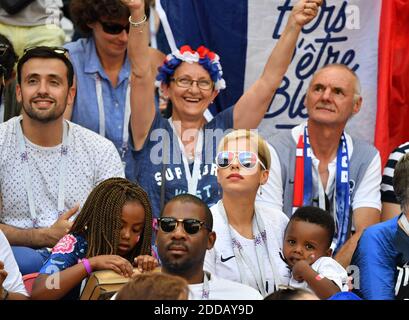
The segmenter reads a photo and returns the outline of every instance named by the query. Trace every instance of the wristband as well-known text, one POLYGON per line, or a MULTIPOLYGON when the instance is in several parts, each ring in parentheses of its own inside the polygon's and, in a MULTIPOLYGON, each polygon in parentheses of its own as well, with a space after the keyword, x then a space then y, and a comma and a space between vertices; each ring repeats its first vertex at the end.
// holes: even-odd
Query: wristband
POLYGON ((87 273, 89 274, 87 275, 91 275, 92 273, 92 268, 88 259, 84 258, 85 259, 82 259, 78 262, 81 262, 85 268, 87 273))
POLYGON ((315 278, 315 280, 319 281, 325 278, 322 274, 318 274, 315 278))

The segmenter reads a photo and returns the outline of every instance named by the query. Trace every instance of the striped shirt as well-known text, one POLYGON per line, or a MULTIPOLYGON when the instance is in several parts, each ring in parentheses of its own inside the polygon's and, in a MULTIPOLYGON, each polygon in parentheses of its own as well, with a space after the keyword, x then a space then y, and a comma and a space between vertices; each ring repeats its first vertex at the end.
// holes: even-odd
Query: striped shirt
POLYGON ((409 153, 409 142, 406 142, 398 147, 391 153, 389 157, 383 173, 381 188, 381 198, 382 202, 387 202, 399 204, 399 202, 396 197, 393 187, 393 178, 395 167, 400 158, 407 153, 409 153))

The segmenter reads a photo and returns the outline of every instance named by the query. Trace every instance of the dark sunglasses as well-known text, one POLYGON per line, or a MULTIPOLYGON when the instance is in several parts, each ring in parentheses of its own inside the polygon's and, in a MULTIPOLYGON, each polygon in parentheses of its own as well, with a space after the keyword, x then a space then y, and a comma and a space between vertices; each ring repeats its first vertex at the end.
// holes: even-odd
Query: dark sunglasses
POLYGON ((265 166, 259 159, 256 153, 249 151, 222 151, 217 154, 215 161, 217 166, 222 169, 227 168, 231 165, 236 158, 237 157, 239 164, 243 167, 247 169, 251 169, 255 167, 259 162, 264 170, 267 170, 265 166))
POLYGON ((104 32, 109 34, 113 34, 115 35, 119 34, 124 30, 126 30, 127 33, 129 33, 130 24, 129 23, 125 26, 121 25, 122 24, 116 23, 104 22, 99 20, 99 24, 100 23, 102 27, 104 32))
POLYGON ((56 47, 38 46, 33 46, 31 47, 25 48, 23 54, 24 55, 32 50, 36 49, 40 49, 46 51, 50 51, 60 55, 65 55, 69 50, 63 47, 56 47))
POLYGON ((195 219, 178 219, 171 217, 160 217, 162 218, 158 218, 159 225, 162 231, 168 233, 173 232, 177 227, 178 223, 182 223, 183 225, 184 230, 189 234, 194 234, 198 233, 201 228, 203 227, 211 231, 205 224, 205 222, 195 219))

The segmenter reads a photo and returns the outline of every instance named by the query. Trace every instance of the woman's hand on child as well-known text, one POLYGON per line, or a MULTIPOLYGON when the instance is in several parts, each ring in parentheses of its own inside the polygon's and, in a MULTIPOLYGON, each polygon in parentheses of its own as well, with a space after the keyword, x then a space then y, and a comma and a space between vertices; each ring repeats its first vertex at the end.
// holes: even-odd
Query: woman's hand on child
POLYGON ((145 272, 154 270, 159 265, 158 260, 153 257, 149 255, 140 255, 134 259, 134 266, 137 267, 140 272, 145 272))
POLYGON ((100 270, 112 270, 121 275, 125 277, 131 277, 133 273, 133 267, 129 261, 117 255, 99 255, 101 256, 96 256, 89 259, 90 264, 93 271, 100 270))

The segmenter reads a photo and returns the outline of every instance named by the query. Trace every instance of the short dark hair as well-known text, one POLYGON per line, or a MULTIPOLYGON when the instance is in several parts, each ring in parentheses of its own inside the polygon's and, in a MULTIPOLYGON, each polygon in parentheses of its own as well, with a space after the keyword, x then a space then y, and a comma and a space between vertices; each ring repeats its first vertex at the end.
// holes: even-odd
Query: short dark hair
POLYGON ((12 44, 7 37, 2 34, 0 34, 0 44, 5 48, 1 56, 0 54, 0 63, 2 75, 4 75, 4 79, 7 80, 11 79, 14 67, 18 59, 18 57, 16 53, 12 44))
POLYGON ((181 194, 174 197, 168 201, 162 210, 160 216, 162 216, 165 208, 169 203, 173 202, 178 201, 182 203, 193 203, 197 205, 202 208, 205 213, 205 224, 209 231, 213 231, 213 217, 211 212, 209 208, 205 202, 196 196, 189 194, 185 193, 187 194, 181 194))
POLYGON ((68 50, 64 48, 57 47, 39 46, 34 47, 25 49, 23 56, 19 60, 17 66, 18 83, 21 85, 21 74, 23 65, 29 60, 34 58, 57 59, 61 60, 65 64, 67 68, 67 74, 68 86, 72 88, 74 76, 74 71, 73 66, 71 62, 67 56, 68 50))
MULTIPOLYGON (((82 34, 82 35, 87 37, 92 35, 92 29, 88 25, 106 17, 113 20, 128 18, 130 14, 129 9, 118 0, 71 0, 70 5, 70 16, 72 17, 74 24, 82 34)), ((145 0, 145 15, 149 18, 150 9, 149 4, 150 1, 145 0)))
POLYGON ((396 197, 401 205, 401 209, 405 212, 408 211, 409 207, 409 154, 404 154, 397 163, 395 167, 394 174, 392 181, 393 181, 393 186, 396 197))
POLYGON ((322 209, 318 207, 308 206, 304 206, 297 209, 291 217, 289 222, 287 226, 294 220, 299 221, 303 221, 315 224, 320 226, 327 230, 329 242, 327 247, 330 247, 335 233, 335 226, 334 219, 329 212, 322 209))

